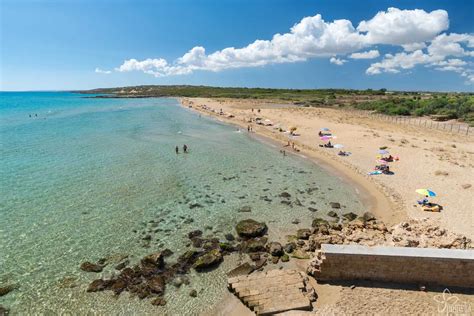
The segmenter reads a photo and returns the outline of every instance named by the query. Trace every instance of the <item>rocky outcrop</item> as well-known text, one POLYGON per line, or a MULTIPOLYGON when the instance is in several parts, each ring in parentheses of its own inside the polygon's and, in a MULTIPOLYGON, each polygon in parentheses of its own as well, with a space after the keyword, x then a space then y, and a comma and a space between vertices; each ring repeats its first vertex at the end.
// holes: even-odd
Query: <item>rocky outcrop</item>
POLYGON ((93 272, 97 273, 102 271, 104 266, 100 264, 97 264, 86 261, 87 262, 83 262, 80 266, 80 269, 87 272, 93 272))
POLYGON ((236 228, 237 234, 241 237, 250 238, 254 237, 258 237, 262 236, 266 233, 267 229, 267 225, 265 223, 261 223, 256 221, 252 219, 241 220, 236 226, 236 228))
POLYGON ((221 253, 218 249, 214 249, 197 258, 197 259, 193 266, 198 271, 217 266, 218 265, 222 262, 223 258, 222 254, 221 253))

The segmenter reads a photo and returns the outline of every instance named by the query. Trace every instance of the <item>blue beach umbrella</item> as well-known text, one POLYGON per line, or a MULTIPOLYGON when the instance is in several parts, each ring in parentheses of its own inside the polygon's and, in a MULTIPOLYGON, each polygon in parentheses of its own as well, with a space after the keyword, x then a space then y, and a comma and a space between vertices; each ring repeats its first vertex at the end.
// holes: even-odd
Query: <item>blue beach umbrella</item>
POLYGON ((390 153, 386 150, 379 150, 378 153, 384 155, 384 154, 388 154, 390 153))
POLYGON ((435 192, 428 189, 417 189, 416 192, 422 195, 431 197, 435 197, 436 195, 436 193, 435 192))
POLYGON ((325 127, 320 129, 322 130, 320 131, 330 131, 330 129, 325 127))

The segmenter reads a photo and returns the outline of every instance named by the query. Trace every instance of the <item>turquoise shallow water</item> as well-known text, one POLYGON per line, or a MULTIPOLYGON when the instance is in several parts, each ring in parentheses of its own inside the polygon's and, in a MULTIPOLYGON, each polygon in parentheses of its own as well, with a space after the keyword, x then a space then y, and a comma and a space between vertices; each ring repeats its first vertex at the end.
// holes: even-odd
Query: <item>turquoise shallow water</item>
POLYGON ((179 106, 176 99, 94 99, 71 93, 37 92, 33 93, 0 93, 0 180, 0 284, 16 284, 20 288, 0 298, 0 304, 19 314, 44 313, 150 314, 156 312, 173 315, 196 314, 203 312, 217 303, 225 288, 225 272, 234 267, 238 256, 228 257, 219 269, 200 275, 191 273, 191 285, 176 289, 168 287, 166 296, 168 303, 165 307, 156 307, 125 294, 117 298, 110 293, 85 293, 87 283, 101 275, 109 276, 114 272, 111 264, 100 275, 81 272, 78 267, 82 261, 128 254, 132 262, 144 255, 168 247, 177 254, 186 250, 188 231, 207 228, 204 233, 222 237, 232 230, 237 221, 249 217, 267 222, 271 239, 309 225, 313 217, 327 213, 331 201, 341 202, 345 207, 342 211, 362 212, 363 207, 354 190, 309 161, 293 156, 282 157, 276 148, 267 145, 234 128, 197 115, 179 106), (277 195, 284 191, 290 192, 293 202, 297 197, 303 206, 287 207, 277 195), (187 143, 191 153, 176 155, 173 147, 187 143), (199 291, 199 297, 191 300, 187 293, 192 287, 199 291), (152 234, 152 242, 147 246, 142 239, 143 234, 152 234), (238 213, 238 208, 252 206, 252 213, 238 213), (309 211, 308 206, 320 209, 316 214, 309 211), (302 222, 298 226, 290 223, 296 218, 302 222), (198 203, 203 206, 190 209, 191 203, 198 203), (309 194, 307 188, 319 188, 309 194), (149 224, 152 219, 160 224, 149 224))

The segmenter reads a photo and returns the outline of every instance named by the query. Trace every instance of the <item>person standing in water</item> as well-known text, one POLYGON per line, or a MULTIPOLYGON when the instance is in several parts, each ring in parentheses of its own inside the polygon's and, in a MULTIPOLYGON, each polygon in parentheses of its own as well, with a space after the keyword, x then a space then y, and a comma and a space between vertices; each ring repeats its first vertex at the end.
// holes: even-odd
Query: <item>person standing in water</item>
POLYGON ((179 152, 179 147, 177 146, 176 145, 175 150, 176 154, 180 153, 179 152))
POLYGON ((183 152, 186 153, 187 153, 187 148, 188 148, 186 144, 184 144, 183 147, 183 152))

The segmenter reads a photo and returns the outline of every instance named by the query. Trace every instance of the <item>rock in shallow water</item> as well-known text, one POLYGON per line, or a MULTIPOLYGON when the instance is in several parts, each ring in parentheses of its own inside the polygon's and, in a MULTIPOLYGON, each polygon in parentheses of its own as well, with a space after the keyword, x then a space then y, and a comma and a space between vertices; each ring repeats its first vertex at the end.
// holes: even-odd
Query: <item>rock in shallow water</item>
POLYGON ((99 264, 95 264, 87 261, 81 264, 80 269, 87 272, 93 272, 97 273, 102 271, 103 270, 103 266, 99 264))
POLYGON ((330 202, 329 204, 332 208, 336 209, 340 209, 341 208, 341 204, 337 202, 330 202))
POLYGON ((213 267, 221 263, 223 259, 223 257, 221 253, 218 249, 213 249, 207 253, 197 258, 197 259, 193 266, 197 271, 204 270, 204 269, 213 267))
POLYGON ((296 235, 298 239, 308 239, 310 237, 311 233, 310 229, 300 229, 298 230, 297 231, 297 235, 296 235))
POLYGON ((267 225, 263 222, 261 223, 251 219, 247 219, 239 222, 236 226, 236 230, 239 236, 243 237, 247 237, 247 238, 263 236, 266 232, 267 228, 267 225))
POLYGON ((282 255, 283 253, 283 248, 281 244, 277 242, 271 242, 267 245, 267 249, 269 253, 273 256, 277 256, 277 257, 282 255))

